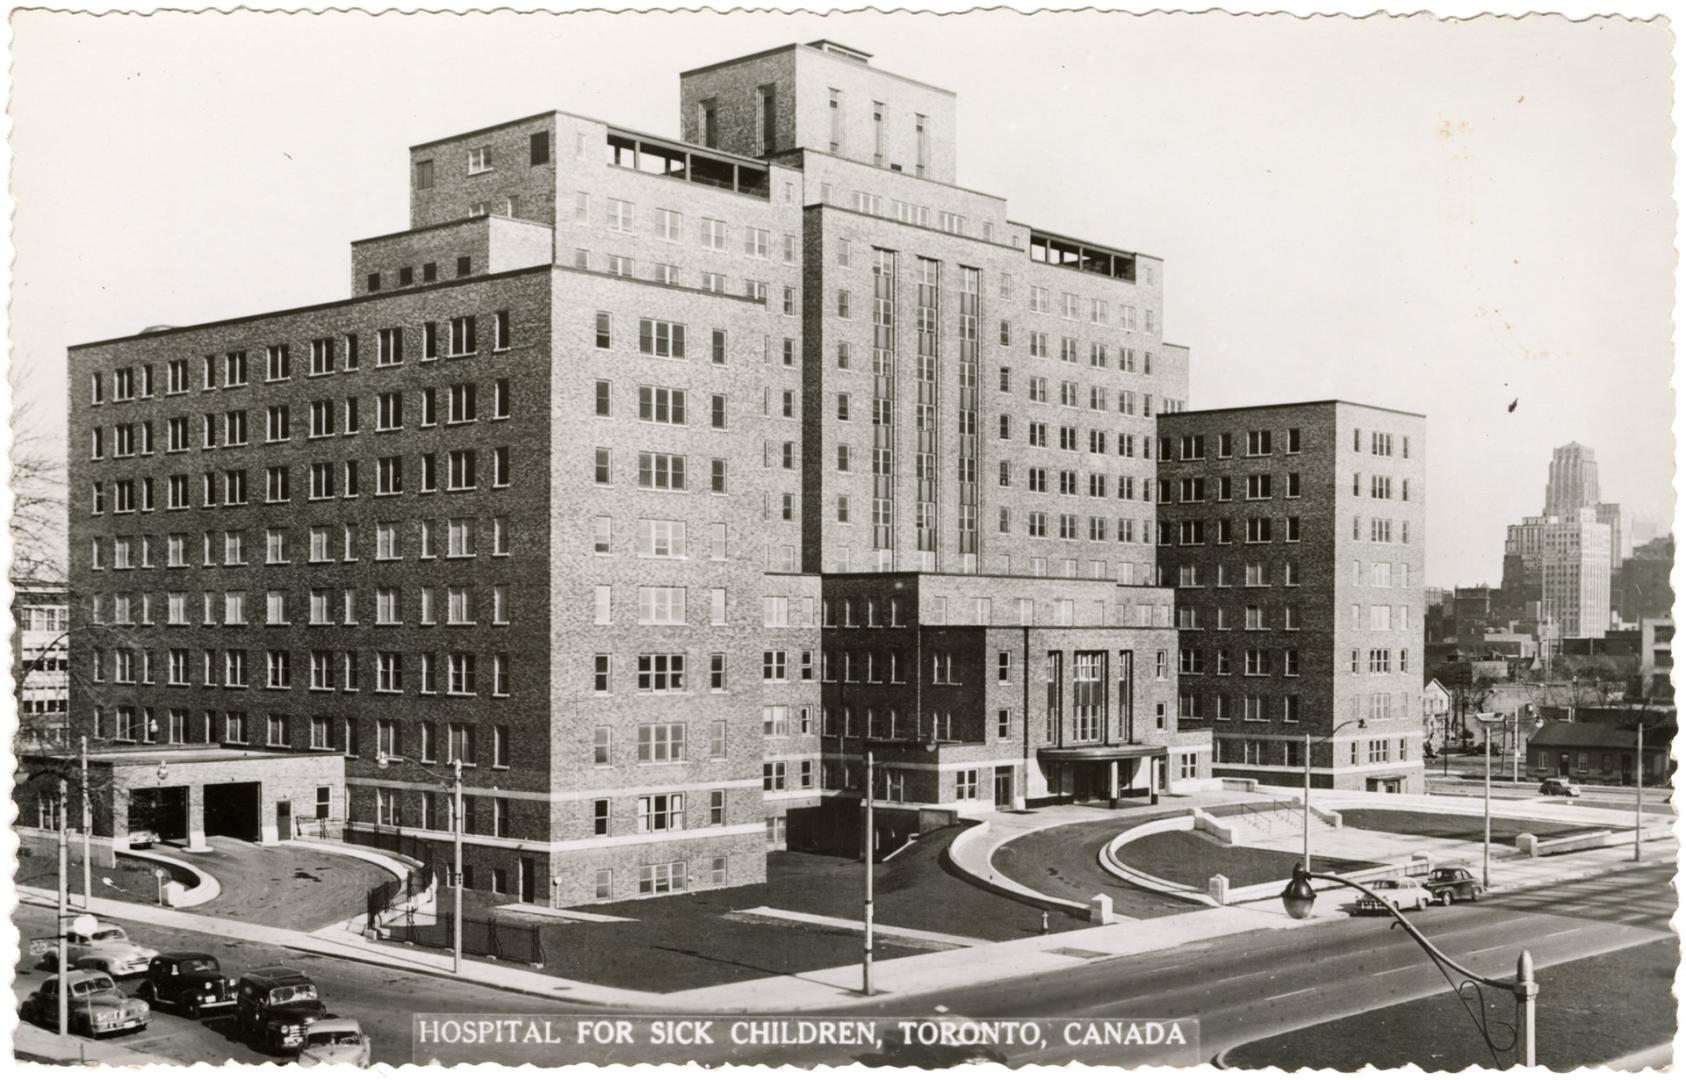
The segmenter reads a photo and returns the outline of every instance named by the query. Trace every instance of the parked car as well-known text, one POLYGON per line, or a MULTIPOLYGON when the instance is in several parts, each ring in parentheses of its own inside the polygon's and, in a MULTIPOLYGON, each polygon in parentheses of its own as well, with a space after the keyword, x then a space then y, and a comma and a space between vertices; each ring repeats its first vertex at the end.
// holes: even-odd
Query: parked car
POLYGON ((129 847, 134 848, 149 848, 160 842, 160 836, 156 831, 150 828, 131 828, 129 835, 129 847))
POLYGON ((1398 879, 1381 879, 1367 883, 1368 887, 1382 898, 1381 902, 1368 895, 1361 894, 1357 903, 1357 912, 1381 912, 1410 909, 1420 911, 1426 909, 1435 899, 1425 887, 1412 879, 1402 878, 1398 879))
POLYGON ((1577 784, 1562 778, 1548 778, 1540 785, 1539 794, 1555 796, 1581 797, 1582 792, 1577 784))
MULTIPOLYGON (((156 950, 142 946, 130 940, 122 927, 112 923, 96 922, 91 932, 84 934, 68 928, 65 934, 68 966, 98 970, 117 978, 136 975, 146 971, 151 958, 157 954, 156 950)), ((51 968, 57 965, 58 947, 55 942, 44 954, 45 966, 51 968)))
MULTIPOLYGON (((148 1003, 123 993, 109 974, 100 971, 80 970, 67 973, 69 1031, 91 1037, 145 1029, 151 1019, 148 1003)), ((23 1019, 56 1030, 59 1002, 60 981, 56 975, 49 978, 23 1002, 19 1012, 23 1019)))
POLYGON ((303 1045, 306 1026, 328 1014, 314 982, 301 971, 283 966, 267 966, 248 971, 240 977, 236 991, 235 1010, 236 1027, 240 1034, 269 1052, 282 1052, 303 1045))
POLYGON ((367 1068, 371 1062, 371 1041, 361 1028, 359 1021, 348 1018, 324 1018, 310 1023, 305 1030, 303 1043, 300 1047, 297 1059, 301 1064, 348 1064, 367 1068))
POLYGON ((1483 886, 1466 867, 1443 867, 1434 870, 1424 882, 1424 886, 1437 901, 1448 906, 1456 900, 1478 901, 1484 891, 1483 886))
POLYGON ((223 974, 218 960, 208 953, 173 951, 160 953, 150 959, 144 980, 137 989, 137 995, 153 1006, 168 1005, 196 1020, 205 1012, 233 1007, 235 999, 234 980, 223 974))

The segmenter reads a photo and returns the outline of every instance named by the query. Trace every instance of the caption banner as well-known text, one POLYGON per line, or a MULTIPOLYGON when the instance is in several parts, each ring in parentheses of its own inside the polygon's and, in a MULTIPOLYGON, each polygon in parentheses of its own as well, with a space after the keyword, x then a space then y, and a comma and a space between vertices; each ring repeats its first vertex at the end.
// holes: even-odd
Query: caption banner
POLYGON ((421 1013, 413 1015, 413 1061, 418 1064, 502 1063, 542 1065, 700 1062, 781 1065, 865 1063, 925 1067, 992 1062, 1014 1063, 1193 1066, 1201 1064, 1197 1019, 1046 1018, 974 1019, 956 1016, 874 1016, 667 1014, 495 1014, 421 1013))

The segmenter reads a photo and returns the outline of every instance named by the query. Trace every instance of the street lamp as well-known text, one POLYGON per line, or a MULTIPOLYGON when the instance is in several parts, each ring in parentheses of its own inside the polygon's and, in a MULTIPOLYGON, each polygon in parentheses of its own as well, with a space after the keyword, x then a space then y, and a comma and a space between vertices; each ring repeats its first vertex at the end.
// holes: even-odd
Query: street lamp
POLYGON ((1457 963, 1435 946, 1392 905, 1362 884, 1334 874, 1311 872, 1303 866, 1296 866, 1292 878, 1280 897, 1289 916, 1299 921, 1310 915, 1317 895, 1310 882, 1315 878, 1352 888, 1381 903, 1434 962, 1463 1001, 1463 986, 1454 982, 1446 969, 1457 972, 1465 981, 1464 985, 1474 985, 1482 1009, 1478 1015, 1464 1002, 1497 1064, 1499 1052, 1515 1050, 1520 1066, 1535 1067, 1535 1012, 1539 986, 1534 979, 1532 955, 1525 948, 1519 954, 1514 978, 1508 982, 1479 975, 1457 963), (1483 986, 1512 992, 1516 1003, 1516 1023, 1511 1026, 1512 1038, 1508 1045, 1497 1045, 1491 1036, 1481 991, 1483 986))
MULTIPOLYGON (((459 756, 451 761, 452 808, 454 851, 453 969, 453 974, 460 974, 462 961, 463 861, 462 762, 459 756)), ((389 766, 391 760, 384 750, 378 750, 375 759, 377 767, 384 770, 389 766)), ((440 774, 419 765, 412 766, 437 781, 445 779, 440 774)))
POLYGON ((1311 796, 1311 751, 1313 746, 1332 741, 1335 735, 1345 727, 1355 724, 1362 730, 1366 725, 1366 721, 1361 718, 1344 722, 1334 728, 1314 744, 1311 734, 1308 731, 1304 737, 1304 785, 1302 814, 1303 838, 1303 865, 1309 869, 1311 865, 1310 840, 1311 796))
POLYGON ((1483 713, 1477 712, 1477 720, 1483 725, 1485 753, 1483 869, 1483 888, 1490 888, 1491 803, 1492 761, 1491 748, 1491 736, 1493 727, 1506 724, 1508 719, 1501 713, 1483 713))

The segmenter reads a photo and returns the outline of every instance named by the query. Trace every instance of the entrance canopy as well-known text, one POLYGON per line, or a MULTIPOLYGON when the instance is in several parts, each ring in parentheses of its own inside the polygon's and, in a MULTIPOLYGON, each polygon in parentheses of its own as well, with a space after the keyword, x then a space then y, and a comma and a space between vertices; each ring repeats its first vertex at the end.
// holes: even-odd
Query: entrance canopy
POLYGON ((1116 744, 1055 747, 1042 747, 1037 750, 1038 758, 1044 761, 1057 762, 1084 762, 1125 760, 1168 756, 1168 747, 1137 744, 1116 744))

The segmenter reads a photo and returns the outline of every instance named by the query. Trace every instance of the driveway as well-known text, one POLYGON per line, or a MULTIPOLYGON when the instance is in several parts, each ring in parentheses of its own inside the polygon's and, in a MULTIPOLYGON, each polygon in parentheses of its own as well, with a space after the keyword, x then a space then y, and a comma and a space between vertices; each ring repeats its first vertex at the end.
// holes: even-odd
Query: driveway
POLYGON ((363 914, 368 890, 393 876, 376 864, 328 852, 285 845, 266 848, 243 841, 219 836, 206 838, 215 849, 212 853, 186 855, 170 852, 218 879, 222 891, 215 899, 192 910, 199 913, 297 930, 312 930, 363 914))

